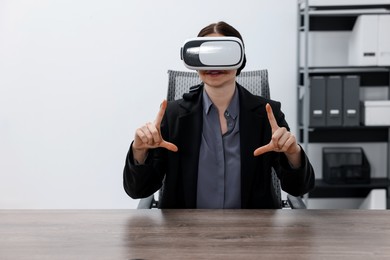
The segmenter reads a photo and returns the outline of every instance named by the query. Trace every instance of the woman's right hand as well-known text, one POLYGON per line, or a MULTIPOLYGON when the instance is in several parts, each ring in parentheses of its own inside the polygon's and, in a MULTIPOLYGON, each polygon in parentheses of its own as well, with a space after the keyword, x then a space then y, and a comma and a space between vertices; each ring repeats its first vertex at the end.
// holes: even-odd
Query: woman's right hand
POLYGON ((161 135, 160 127, 167 105, 167 101, 165 100, 161 103, 160 109, 154 122, 152 123, 150 122, 141 127, 136 130, 134 141, 132 146, 134 159, 139 163, 143 163, 146 157, 148 150, 160 147, 165 148, 176 153, 178 150, 177 146, 171 143, 164 140, 161 135))

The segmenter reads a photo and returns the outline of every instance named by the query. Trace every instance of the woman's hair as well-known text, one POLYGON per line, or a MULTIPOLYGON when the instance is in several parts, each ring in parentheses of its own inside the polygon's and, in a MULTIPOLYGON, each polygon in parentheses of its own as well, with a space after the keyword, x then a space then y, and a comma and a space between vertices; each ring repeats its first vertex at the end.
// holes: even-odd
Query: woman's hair
MULTIPOLYGON (((219 21, 221 22, 213 23, 205 27, 198 33, 198 37, 202 37, 206 36, 210 34, 217 33, 226 36, 231 36, 239 38, 243 43, 244 45, 244 42, 240 33, 232 26, 226 23, 227 22, 219 21)), ((244 59, 242 65, 237 70, 236 76, 238 76, 243 68, 245 67, 246 63, 246 56, 244 53, 244 59)))

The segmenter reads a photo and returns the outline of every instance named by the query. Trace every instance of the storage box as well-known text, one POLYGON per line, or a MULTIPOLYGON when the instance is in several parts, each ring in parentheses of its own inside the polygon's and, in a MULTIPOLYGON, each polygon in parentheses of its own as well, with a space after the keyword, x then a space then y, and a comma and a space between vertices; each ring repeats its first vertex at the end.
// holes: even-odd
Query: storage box
POLYGON ((350 66, 377 66, 378 62, 378 22, 378 15, 360 15, 357 19, 353 28, 349 44, 349 53, 348 57, 350 66))
POLYGON ((361 116, 362 114, 361 120, 362 124, 368 126, 390 126, 390 100, 380 100, 376 101, 365 101, 361 102, 361 116))
POLYGON ((379 15, 378 18, 378 66, 386 66, 390 65, 390 15, 379 15))
POLYGON ((361 147, 327 147, 323 149, 323 178, 324 182, 331 184, 347 184, 370 183, 370 165, 364 152, 361 147))
POLYGON ((390 65, 390 14, 382 14, 380 15, 362 15, 358 16, 352 31, 349 43, 349 48, 348 61, 350 66, 386 66, 390 65))

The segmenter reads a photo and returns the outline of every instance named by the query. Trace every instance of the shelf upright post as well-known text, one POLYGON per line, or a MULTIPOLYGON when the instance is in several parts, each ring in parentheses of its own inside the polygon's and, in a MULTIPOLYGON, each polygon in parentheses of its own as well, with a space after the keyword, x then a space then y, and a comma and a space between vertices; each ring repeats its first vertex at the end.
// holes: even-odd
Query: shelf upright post
MULTIPOLYGON (((308 0, 298 0, 297 11, 298 16, 297 27, 298 28, 297 33, 297 97, 299 101, 300 96, 302 90, 300 78, 301 72, 301 54, 303 51, 303 92, 302 99, 303 97, 302 109, 300 112, 299 103, 298 101, 298 113, 299 113, 302 112, 303 141, 303 148, 309 156, 308 146, 309 140, 309 133, 308 129, 309 123, 309 96, 310 98, 309 89, 309 84, 308 61, 308 44, 309 22, 309 14, 308 16, 309 5, 308 0), (302 8, 302 4, 304 4, 303 15, 304 15, 303 26, 302 28, 301 26, 302 8), (304 34, 303 44, 305 45, 302 52, 301 43, 302 43, 301 34, 302 30, 304 34)), ((303 196, 306 206, 308 203, 308 193, 303 196)), ((299 121, 298 124, 298 129, 297 133, 300 133, 299 121)), ((298 119, 300 115, 298 114, 298 119)))
POLYGON ((303 31, 304 29, 304 56, 303 84, 304 88, 303 103, 303 138, 304 150, 308 152, 309 134, 309 118, 310 108, 309 99, 310 95, 309 82, 308 58, 309 40, 309 1, 305 0, 304 13, 304 21, 303 19, 304 26, 303 31))
MULTIPOLYGON (((301 113, 300 102, 299 103, 300 97, 301 84, 300 75, 300 66, 301 46, 300 48, 301 41, 300 37, 301 31, 301 12, 300 14, 301 8, 301 1, 303 0, 297 0, 297 29, 296 33, 297 33, 296 45, 297 50, 296 55, 296 77, 297 75, 296 82, 296 87, 297 85, 296 91, 297 95, 296 97, 298 101, 296 105, 297 117, 297 124, 296 128, 297 138, 300 134, 300 117, 303 116, 299 113, 301 113)), ((299 141, 300 137, 296 139, 299 141)))
MULTIPOLYGON (((388 128, 388 135, 387 150, 387 154, 388 158, 387 163, 387 176, 386 180, 389 181, 390 181, 390 161, 390 128, 388 128)), ((386 208, 389 209, 390 209, 390 185, 388 185, 386 191, 386 201, 387 203, 386 208)))
MULTIPOLYGON (((386 177, 387 181, 390 181, 390 127, 388 127, 387 130, 387 156, 388 158, 386 168, 387 168, 386 177)), ((390 185, 388 185, 386 191, 386 208, 389 209, 390 209, 390 185)), ((389 81, 388 92, 388 99, 390 99, 390 83, 389 81)), ((390 82, 390 69, 388 73, 389 80, 390 82)))

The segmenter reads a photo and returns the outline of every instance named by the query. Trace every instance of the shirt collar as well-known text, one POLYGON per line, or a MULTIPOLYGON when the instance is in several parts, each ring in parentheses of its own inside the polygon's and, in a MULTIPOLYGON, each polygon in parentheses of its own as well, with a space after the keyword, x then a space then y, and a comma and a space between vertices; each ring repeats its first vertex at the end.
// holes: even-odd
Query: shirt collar
POLYGON ((213 104, 206 91, 204 89, 203 92, 203 105, 204 111, 206 115, 209 113, 211 108, 213 104))
MULTIPOLYGON (((226 111, 230 114, 233 119, 236 119, 238 115, 239 111, 239 98, 238 94, 237 87, 236 87, 231 101, 226 111)), ((210 98, 205 90, 203 90, 203 105, 205 114, 208 114, 213 104, 210 98)))
POLYGON ((236 86, 235 91, 233 97, 226 111, 230 114, 233 119, 236 119, 239 113, 239 97, 237 88, 236 86))

